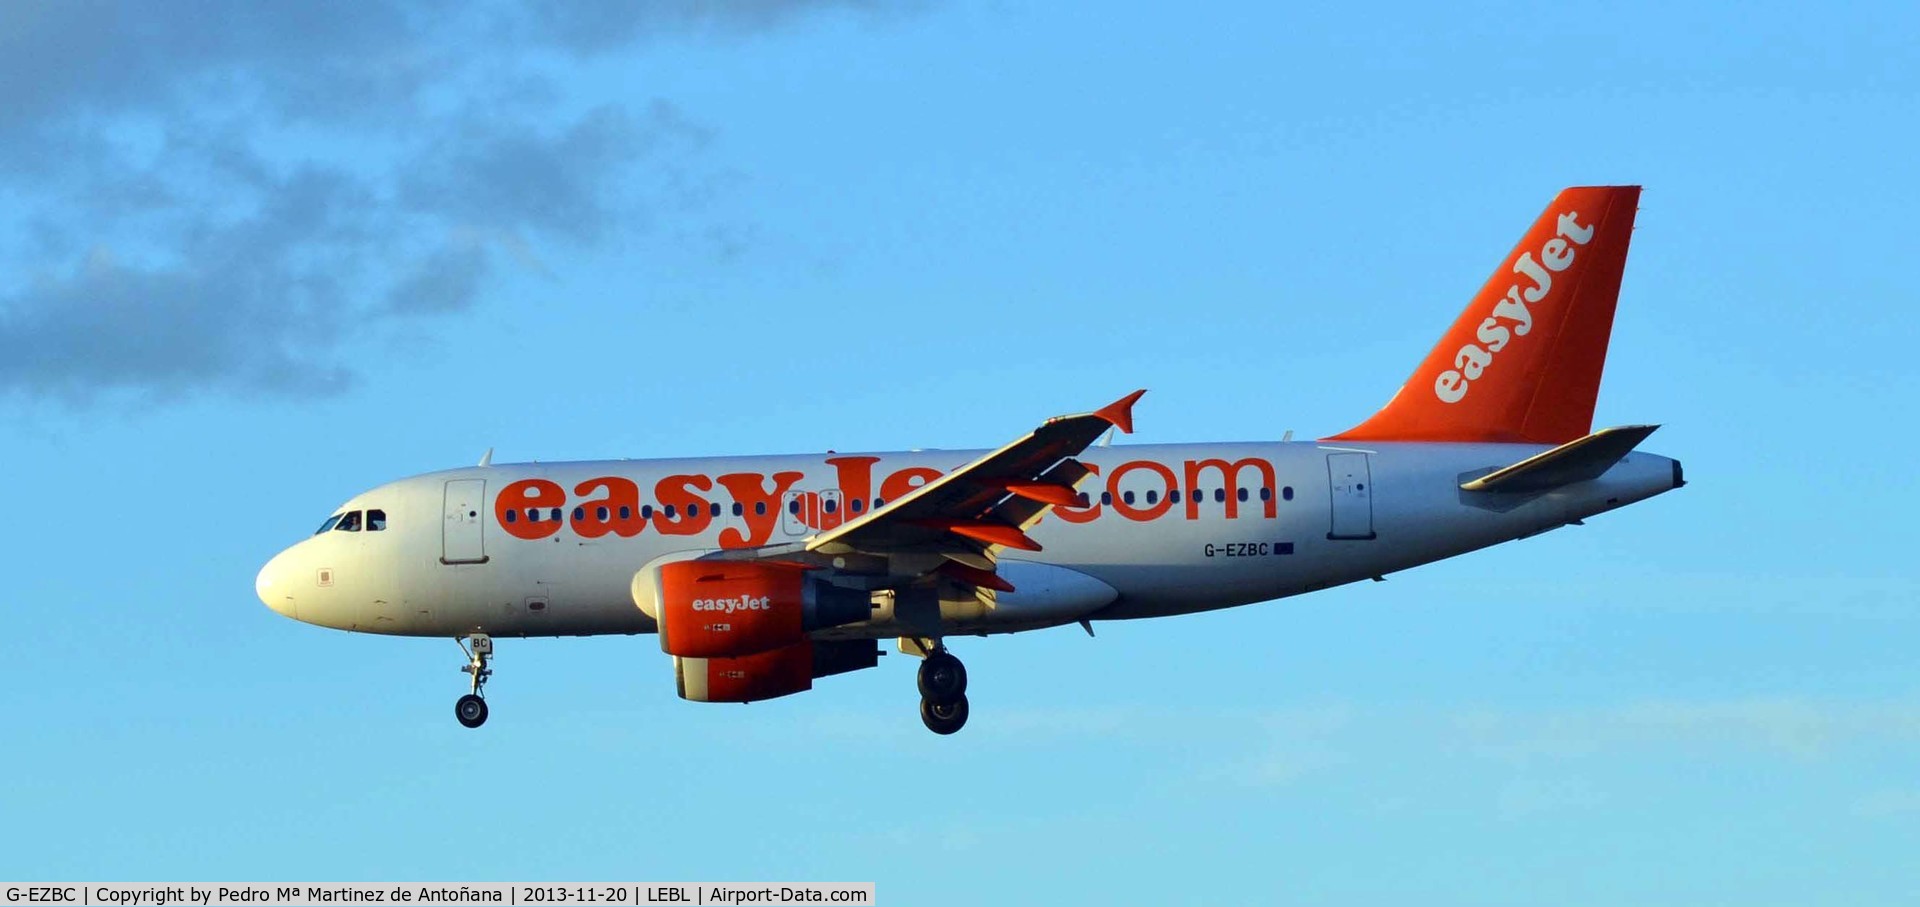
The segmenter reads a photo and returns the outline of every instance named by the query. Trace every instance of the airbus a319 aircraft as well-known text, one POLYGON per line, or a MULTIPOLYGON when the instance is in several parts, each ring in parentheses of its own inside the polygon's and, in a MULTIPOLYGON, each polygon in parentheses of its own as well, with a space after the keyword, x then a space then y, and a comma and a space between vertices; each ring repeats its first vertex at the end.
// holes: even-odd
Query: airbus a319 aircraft
POLYGON ((491 464, 407 477, 350 498, 313 535, 273 557, 258 574, 256 594, 274 611, 307 623, 356 632, 456 638, 467 655, 468 692, 456 701, 456 719, 469 728, 484 723, 494 637, 653 633, 670 659, 679 696, 698 702, 752 702, 807 691, 818 678, 877 666, 884 639, 919 659, 920 718, 935 733, 952 734, 968 721, 967 676, 950 640, 1103 621, 1160 617, 1264 602, 1370 578, 1557 528, 1682 486, 1680 462, 1635 450, 1656 426, 1591 427, 1640 188, 1586 187, 1561 191, 1387 406, 1355 427, 1316 441, 1095 446, 1103 434, 1132 431, 1137 391, 1092 412, 1055 418, 994 450, 491 464))

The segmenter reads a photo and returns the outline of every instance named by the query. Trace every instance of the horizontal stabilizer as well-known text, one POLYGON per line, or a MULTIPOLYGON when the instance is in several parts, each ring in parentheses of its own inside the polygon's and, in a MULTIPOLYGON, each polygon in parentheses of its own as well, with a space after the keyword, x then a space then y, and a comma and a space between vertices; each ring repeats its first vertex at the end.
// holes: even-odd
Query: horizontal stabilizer
POLYGON ((1494 492, 1538 492, 1600 477, 1657 429, 1658 425, 1637 425, 1608 428, 1587 435, 1462 484, 1462 490, 1494 492))

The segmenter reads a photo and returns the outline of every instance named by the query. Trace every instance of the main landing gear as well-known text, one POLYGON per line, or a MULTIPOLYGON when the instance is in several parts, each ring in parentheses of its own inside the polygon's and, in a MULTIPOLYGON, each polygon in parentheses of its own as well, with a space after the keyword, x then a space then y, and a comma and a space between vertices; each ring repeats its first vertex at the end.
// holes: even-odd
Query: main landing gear
POLYGON ((950 735, 961 729, 969 718, 969 705, 966 697, 967 677, 964 665, 941 644, 937 643, 919 667, 918 688, 921 695, 920 715, 927 728, 937 734, 950 735))
POLYGON ((456 640, 468 657, 468 664, 460 669, 471 676, 470 693, 463 695, 457 700, 455 711, 457 720, 466 728, 479 728, 488 718, 488 708, 483 696, 484 685, 491 674, 490 661, 493 650, 491 638, 485 634, 472 634, 464 641, 456 640))

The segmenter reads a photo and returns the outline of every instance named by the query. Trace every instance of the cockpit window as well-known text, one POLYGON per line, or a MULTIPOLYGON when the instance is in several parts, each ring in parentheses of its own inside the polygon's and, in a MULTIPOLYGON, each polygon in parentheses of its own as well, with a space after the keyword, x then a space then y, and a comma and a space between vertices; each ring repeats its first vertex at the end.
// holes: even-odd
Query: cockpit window
POLYGON ((317 535, 330 531, 341 519, 344 514, 334 514, 328 518, 314 534, 317 535))
POLYGON ((384 509, 369 509, 366 513, 366 531, 382 531, 386 529, 387 519, 384 509))
POLYGON ((362 527, 362 515, 360 511, 346 513, 335 526, 333 531, 359 532, 362 527))

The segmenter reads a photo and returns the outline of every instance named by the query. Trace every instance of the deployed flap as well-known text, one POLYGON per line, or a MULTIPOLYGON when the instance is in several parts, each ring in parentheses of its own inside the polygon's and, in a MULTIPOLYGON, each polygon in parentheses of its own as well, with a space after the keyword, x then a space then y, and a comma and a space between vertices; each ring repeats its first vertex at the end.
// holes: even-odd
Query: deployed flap
POLYGON ((1599 477, 1657 429, 1658 425, 1635 425, 1609 428, 1587 435, 1460 485, 1465 491, 1512 492, 1537 492, 1599 477))

